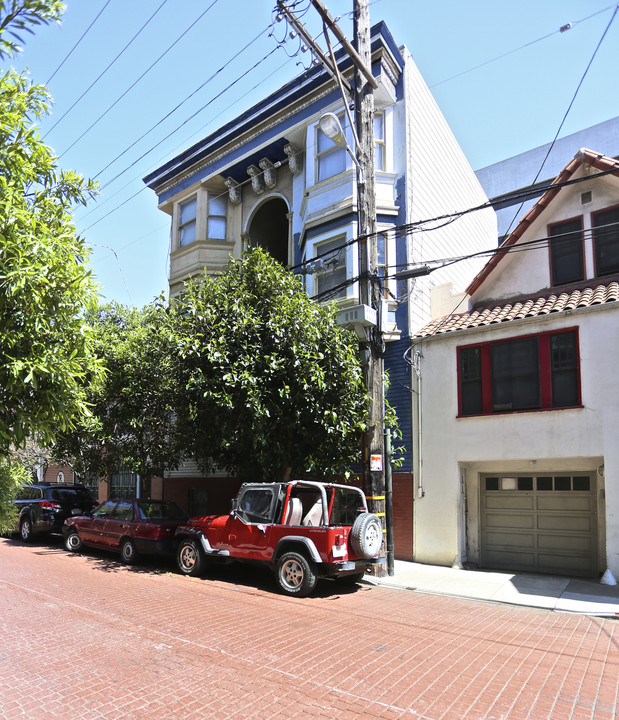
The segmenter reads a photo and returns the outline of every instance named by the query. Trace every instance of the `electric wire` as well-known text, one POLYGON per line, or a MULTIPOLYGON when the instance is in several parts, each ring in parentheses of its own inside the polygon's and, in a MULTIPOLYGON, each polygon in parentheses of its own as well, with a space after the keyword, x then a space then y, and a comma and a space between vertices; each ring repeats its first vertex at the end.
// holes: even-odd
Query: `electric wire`
POLYGON ((492 63, 502 59, 521 50, 531 46, 549 38, 557 34, 561 34, 575 26, 609 10, 613 5, 607 7, 579 20, 567 23, 559 29, 534 40, 528 42, 516 48, 480 63, 449 77, 439 81, 429 86, 432 89, 457 78, 486 66, 492 63))
POLYGON ((211 9, 220 0, 214 0, 211 4, 170 46, 132 83, 87 129, 83 131, 81 135, 67 148, 60 155, 64 154, 69 151, 89 132, 129 93, 178 43, 211 9))
MULTIPOLYGON (((143 172, 141 174, 132 178, 118 190, 101 202, 99 202, 95 199, 96 205, 80 217, 81 222, 87 217, 101 209, 106 204, 112 200, 135 181, 142 180, 143 172)), ((287 60, 262 79, 251 88, 241 97, 236 99, 219 113, 224 114, 247 95, 255 90, 274 75, 280 72, 290 60, 287 60)), ((189 142, 189 138, 184 138, 171 152, 173 153, 182 147, 186 147, 189 142)), ((218 118, 212 118, 209 122, 193 133, 193 135, 202 131, 218 118)), ((155 165, 160 165, 165 159, 161 158, 155 165)), ((148 189, 144 187, 140 191, 148 189)))
MULTIPOLYGON (((148 136, 152 132, 181 108, 187 102, 211 82, 245 51, 259 39, 261 38, 265 31, 264 30, 259 33, 208 78, 158 121, 139 137, 129 145, 94 176, 95 179, 101 175, 138 143, 148 136)), ((132 167, 144 157, 144 154, 134 163, 126 168, 111 180, 105 183, 104 187, 106 187, 132 167)), ((151 150, 145 154, 150 154, 151 150)))
MULTIPOLYGON (((582 76, 574 93, 567 109, 564 114, 558 129, 552 141, 536 175, 530 186, 535 185, 555 145, 564 124, 565 123, 582 85, 601 46, 619 10, 619 4, 616 5, 612 15, 592 55, 582 76)), ((512 219, 506 231, 506 235, 510 233, 511 228, 522 209, 524 202, 523 202, 512 219)))
MULTIPOLYGON (((118 179, 125 172, 135 165, 154 149, 167 140, 189 122, 197 115, 202 112, 232 87, 240 81, 245 76, 243 75, 238 77, 219 93, 209 100, 207 103, 197 110, 184 121, 167 135, 158 143, 146 152, 142 154, 139 158, 109 181, 106 186, 118 179)), ((103 216, 84 229, 84 231, 89 230, 142 192, 147 189, 145 185, 130 197, 103 216)), ((260 60, 255 63, 245 74, 248 74, 255 69, 278 49, 277 47, 270 51, 260 60)))
POLYGON ((125 52, 145 29, 167 2, 169 0, 164 0, 150 17, 132 38, 100 74, 78 98, 45 133, 44 140, 84 97, 85 97, 99 81, 125 52))
POLYGON ((47 86, 55 76, 79 45, 87 34, 95 24, 96 22, 107 7, 110 4, 111 0, 107 0, 105 4, 88 27, 81 36, 54 71, 45 84, 47 86))

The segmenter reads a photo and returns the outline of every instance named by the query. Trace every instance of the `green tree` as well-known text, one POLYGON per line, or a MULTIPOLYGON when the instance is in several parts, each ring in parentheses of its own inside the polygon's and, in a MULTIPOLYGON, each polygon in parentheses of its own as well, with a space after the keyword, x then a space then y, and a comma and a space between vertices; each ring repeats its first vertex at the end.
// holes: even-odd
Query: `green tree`
POLYGON ((366 417, 367 403, 355 336, 337 325, 333 308, 312 303, 298 279, 259 249, 246 254, 241 261, 232 260, 223 275, 214 278, 205 274, 198 282, 187 284, 183 297, 171 307, 179 390, 178 418, 181 437, 186 438, 188 452, 206 468, 221 467, 244 479, 275 480, 306 473, 327 476, 346 473, 360 457, 360 439, 366 417))
POLYGON ((180 451, 175 441, 174 406, 176 395, 169 348, 169 334, 166 308, 159 302, 140 309, 130 308, 113 302, 101 306, 89 314, 88 321, 92 329, 92 345, 104 368, 104 373, 89 384, 87 399, 91 413, 74 428, 61 433, 52 453, 55 458, 71 463, 77 472, 108 476, 123 467, 141 476, 145 495, 149 492, 150 479, 180 464, 180 451))
MULTIPOLYGON (((76 235, 71 216, 72 206, 87 202, 95 187, 74 173, 60 170, 52 153, 42 142, 34 123, 49 110, 49 97, 45 87, 34 85, 24 76, 8 69, 0 72, 0 466, 0 472, 5 479, 0 490, 0 506, 4 506, 10 496, 9 454, 15 446, 21 446, 32 436, 42 443, 50 442, 58 428, 67 428, 86 413, 84 379, 96 366, 82 318, 83 310, 95 301, 95 288, 87 264, 88 252, 83 240, 76 235)), ((55 0, 0 0, 0 61, 14 53, 24 32, 31 32, 33 26, 58 20, 64 6, 55 0)))

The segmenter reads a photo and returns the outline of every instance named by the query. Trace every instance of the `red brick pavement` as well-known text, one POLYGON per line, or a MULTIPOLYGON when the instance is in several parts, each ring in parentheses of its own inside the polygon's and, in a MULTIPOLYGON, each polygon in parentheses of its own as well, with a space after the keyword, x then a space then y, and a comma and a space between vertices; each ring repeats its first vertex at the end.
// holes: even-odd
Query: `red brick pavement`
POLYGON ((367 586, 351 590, 326 581, 316 596, 301 600, 278 595, 272 578, 259 571, 218 570, 210 579, 190 579, 176 574, 171 564, 162 569, 153 561, 133 569, 122 566, 114 556, 91 552, 82 556, 65 553, 58 541, 30 546, 6 539, 0 540, 0 709, 1 720, 96 720, 291 719, 422 718, 426 720, 578 720, 618 718, 619 626, 617 621, 367 586))

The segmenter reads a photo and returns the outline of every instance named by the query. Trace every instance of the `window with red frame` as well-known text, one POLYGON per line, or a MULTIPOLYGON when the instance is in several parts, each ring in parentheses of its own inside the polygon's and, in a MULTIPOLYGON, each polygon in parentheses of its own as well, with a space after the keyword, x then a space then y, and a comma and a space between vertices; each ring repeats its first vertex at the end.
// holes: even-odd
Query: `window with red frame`
POLYGON ((619 206, 594 213, 592 217, 596 270, 596 274, 600 276, 619 273, 619 206))
POLYGON ((552 225, 548 229, 550 245, 551 272, 553 285, 557 285, 580 281, 584 279, 583 225, 581 216, 574 219, 552 225))
POLYGON ((575 328, 565 331, 528 336, 458 348, 459 413, 463 416, 580 406, 580 379, 578 333, 575 328))

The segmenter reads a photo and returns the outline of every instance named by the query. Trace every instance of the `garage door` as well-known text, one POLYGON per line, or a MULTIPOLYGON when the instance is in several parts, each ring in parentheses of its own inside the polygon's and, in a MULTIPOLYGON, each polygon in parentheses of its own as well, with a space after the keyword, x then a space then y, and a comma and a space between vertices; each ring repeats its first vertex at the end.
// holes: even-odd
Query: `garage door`
POLYGON ((506 475, 483 475, 481 479, 481 563, 483 567, 589 577, 597 575, 597 532, 595 474, 564 474, 534 476, 506 475))

